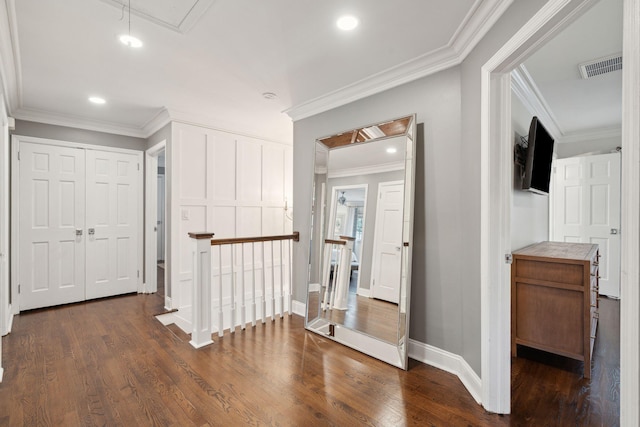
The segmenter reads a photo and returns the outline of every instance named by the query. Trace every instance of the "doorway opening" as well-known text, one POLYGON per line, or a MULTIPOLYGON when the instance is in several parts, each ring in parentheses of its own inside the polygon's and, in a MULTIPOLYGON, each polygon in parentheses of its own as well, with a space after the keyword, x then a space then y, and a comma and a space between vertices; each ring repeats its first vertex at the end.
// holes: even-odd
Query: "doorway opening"
POLYGON ((166 193, 166 141, 163 141, 146 150, 145 157, 146 191, 145 209, 146 213, 145 240, 145 293, 157 293, 164 298, 167 311, 171 309, 169 284, 167 280, 168 275, 167 246, 166 193))
MULTIPOLYGON (((482 401, 487 410, 500 413, 509 413, 511 404, 510 345, 510 267, 504 260, 510 249, 510 235, 513 147, 510 118, 511 71, 540 46, 552 38, 595 3, 589 0, 562 1, 551 0, 482 67, 481 86, 481 237, 482 351, 482 401)), ((640 271, 638 264, 638 217, 639 179, 637 168, 633 166, 633 157, 637 157, 640 109, 636 101, 639 86, 638 69, 640 65, 640 52, 635 48, 640 30, 640 22, 630 18, 640 12, 640 2, 636 0, 624 0, 623 51, 625 58, 623 77, 622 139, 623 143, 622 187, 626 188, 622 198, 622 230, 629 230, 621 250, 622 267, 621 332, 626 341, 621 350, 621 370, 627 373, 621 376, 620 406, 622 423, 636 424, 639 417, 637 406, 639 383, 637 374, 638 358, 638 288, 630 285, 637 282, 640 271)))

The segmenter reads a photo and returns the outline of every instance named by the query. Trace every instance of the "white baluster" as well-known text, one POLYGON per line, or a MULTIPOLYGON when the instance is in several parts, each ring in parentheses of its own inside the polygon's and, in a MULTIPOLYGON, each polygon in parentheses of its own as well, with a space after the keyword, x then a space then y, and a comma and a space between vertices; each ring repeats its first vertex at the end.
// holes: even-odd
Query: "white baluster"
POLYGON ((234 244, 229 244, 230 252, 230 258, 231 278, 230 301, 230 333, 235 333, 236 325, 236 304, 235 300, 236 286, 235 274, 234 251, 234 244))
POLYGON ((219 322, 218 333, 219 337, 223 337, 223 310, 222 306, 223 300, 223 294, 222 265, 222 246, 218 246, 219 270, 219 295, 218 308, 219 322))
POLYGON ((252 327, 256 326, 256 279, 255 256, 255 245, 253 241, 251 244, 252 251, 251 249, 252 259, 252 327))
POLYGON ((283 318, 284 310, 284 279, 283 266, 284 262, 283 253, 283 241, 281 240, 279 241, 280 251, 280 261, 279 259, 280 270, 280 318, 283 318))
POLYGON ((275 302, 275 272, 274 251, 274 247, 273 240, 271 240, 271 321, 275 321, 276 312, 275 307, 276 307, 275 302))
POLYGON ((245 293, 245 265, 244 248, 245 244, 241 243, 241 276, 242 276, 240 297, 241 299, 241 328, 242 330, 246 329, 246 324, 245 293))
POLYGON ((289 301, 288 309, 288 313, 290 317, 292 314, 292 290, 293 286, 292 279, 292 240, 288 240, 288 261, 289 263, 288 268, 289 272, 288 293, 288 303, 289 301))
POLYGON ((262 241, 262 324, 266 323, 266 274, 265 269, 266 271, 265 256, 265 245, 262 241))

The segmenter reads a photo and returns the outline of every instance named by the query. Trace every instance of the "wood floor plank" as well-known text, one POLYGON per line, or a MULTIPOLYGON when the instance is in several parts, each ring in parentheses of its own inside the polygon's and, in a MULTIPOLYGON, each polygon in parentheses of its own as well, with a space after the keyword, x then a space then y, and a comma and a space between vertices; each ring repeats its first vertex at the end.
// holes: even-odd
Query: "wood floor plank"
POLYGON ((163 311, 163 298, 156 295, 131 295, 23 313, 15 318, 12 333, 3 340, 4 381, 0 385, 0 426, 219 426, 240 425, 305 426, 403 426, 611 425, 619 425, 619 301, 602 300, 600 325, 595 345, 591 381, 582 378, 582 362, 523 348, 512 362, 512 414, 504 417, 489 413, 477 404, 455 376, 411 359, 407 373, 305 330, 301 317, 289 316, 215 339, 215 344, 196 350, 188 343, 189 337, 172 327, 165 327, 152 316, 163 311))

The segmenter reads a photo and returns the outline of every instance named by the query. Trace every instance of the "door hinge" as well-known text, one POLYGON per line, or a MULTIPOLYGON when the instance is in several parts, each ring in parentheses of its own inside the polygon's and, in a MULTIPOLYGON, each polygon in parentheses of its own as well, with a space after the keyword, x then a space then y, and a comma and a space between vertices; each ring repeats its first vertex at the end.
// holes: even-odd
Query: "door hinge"
POLYGON ((22 293, 21 292, 21 286, 19 283, 18 288, 18 294, 22 293))
POLYGON ((139 172, 140 168, 140 163, 137 163, 137 169, 139 172))
POLYGON ((17 152, 17 158, 19 162, 20 159, 20 151, 17 152))
POLYGON ((141 271, 137 270, 137 275, 138 279, 140 276, 140 272, 141 271))
POLYGON ((505 263, 508 264, 512 264, 513 262, 513 255, 509 253, 510 254, 505 254, 505 263))

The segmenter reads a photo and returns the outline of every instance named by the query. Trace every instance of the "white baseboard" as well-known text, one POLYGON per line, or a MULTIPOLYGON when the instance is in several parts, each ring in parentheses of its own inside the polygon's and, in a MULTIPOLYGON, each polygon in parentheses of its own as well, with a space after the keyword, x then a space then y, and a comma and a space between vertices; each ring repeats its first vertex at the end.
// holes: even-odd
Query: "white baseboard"
POLYGON ((304 317, 306 316, 306 304, 303 303, 295 300, 292 300, 292 312, 297 315, 304 317))
POLYGON ((165 309, 168 311, 172 310, 172 301, 170 297, 166 296, 165 297, 165 309))
POLYGON ((456 375, 477 403, 481 405, 482 386, 481 379, 461 356, 454 354, 424 343, 410 339, 409 342, 409 357, 419 361, 450 373, 456 375))
POLYGON ((371 293, 370 289, 359 288, 357 291, 357 294, 361 296, 369 298, 371 297, 371 293))
POLYGON ((0 383, 2 382, 4 369, 0 367, 0 383))

